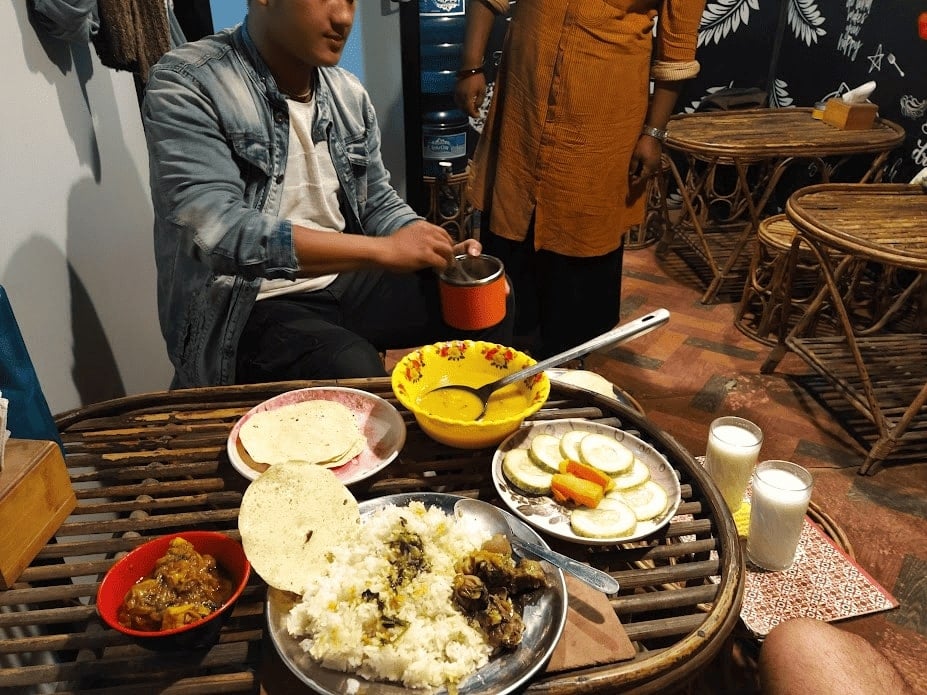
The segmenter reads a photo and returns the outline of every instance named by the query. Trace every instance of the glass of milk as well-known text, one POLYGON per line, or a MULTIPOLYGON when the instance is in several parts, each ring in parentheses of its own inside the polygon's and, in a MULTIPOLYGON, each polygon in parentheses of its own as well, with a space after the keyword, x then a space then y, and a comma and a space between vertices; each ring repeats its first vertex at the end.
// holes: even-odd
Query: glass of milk
POLYGON ((729 509, 733 513, 740 507, 752 472, 756 464, 763 439, 762 431, 757 425, 743 418, 732 416, 725 416, 715 419, 710 426, 705 461, 706 469, 720 491, 729 509))
POLYGON ((785 570, 793 563, 810 499, 813 481, 811 475, 806 469, 788 461, 770 460, 761 462, 753 475, 750 526, 747 547, 747 556, 750 562, 760 568, 773 571, 785 570))

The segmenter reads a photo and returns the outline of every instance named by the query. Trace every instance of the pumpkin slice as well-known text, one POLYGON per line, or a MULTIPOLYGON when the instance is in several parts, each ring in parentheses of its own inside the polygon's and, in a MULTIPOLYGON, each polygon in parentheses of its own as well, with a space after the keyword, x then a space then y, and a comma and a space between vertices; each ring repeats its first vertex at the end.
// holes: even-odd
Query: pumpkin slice
POLYGON ((560 464, 560 473, 566 473, 593 482, 602 487, 606 493, 614 487, 613 479, 602 471, 573 459, 564 459, 560 464))
POLYGON ((586 507, 595 508, 604 497, 604 489, 596 483, 583 479, 571 474, 553 474, 551 482, 551 490, 556 500, 567 500, 586 507))

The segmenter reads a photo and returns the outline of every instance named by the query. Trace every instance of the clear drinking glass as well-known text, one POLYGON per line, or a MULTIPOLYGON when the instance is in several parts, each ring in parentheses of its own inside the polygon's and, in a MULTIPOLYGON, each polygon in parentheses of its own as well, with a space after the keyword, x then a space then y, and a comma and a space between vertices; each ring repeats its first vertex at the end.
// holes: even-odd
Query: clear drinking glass
POLYGON ((752 472, 756 464, 763 439, 762 431, 757 425, 743 418, 732 416, 725 416, 715 419, 710 426, 705 462, 707 471, 719 489, 729 509, 733 513, 740 507, 752 472))
POLYGON ((751 563, 763 569, 775 571, 785 570, 792 565, 800 538, 805 515, 810 501, 813 479, 806 469, 788 461, 771 460, 761 462, 753 475, 750 526, 747 547, 747 557, 751 563))

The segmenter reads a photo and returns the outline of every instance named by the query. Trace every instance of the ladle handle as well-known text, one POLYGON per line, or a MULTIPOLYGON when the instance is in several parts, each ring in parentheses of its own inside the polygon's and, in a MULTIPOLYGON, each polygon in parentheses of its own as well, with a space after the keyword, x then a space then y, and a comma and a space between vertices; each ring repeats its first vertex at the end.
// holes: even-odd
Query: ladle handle
POLYGON ((611 330, 570 349, 552 356, 500 379, 497 388, 528 378, 545 370, 609 345, 638 337, 664 324, 668 321, 670 314, 667 309, 661 308, 628 323, 617 326, 611 330))
POLYGON ((580 579, 594 588, 606 594, 613 594, 619 591, 620 586, 617 580, 607 573, 594 567, 575 560, 569 557, 535 544, 526 542, 516 538, 510 538, 510 543, 519 550, 548 561, 580 579))

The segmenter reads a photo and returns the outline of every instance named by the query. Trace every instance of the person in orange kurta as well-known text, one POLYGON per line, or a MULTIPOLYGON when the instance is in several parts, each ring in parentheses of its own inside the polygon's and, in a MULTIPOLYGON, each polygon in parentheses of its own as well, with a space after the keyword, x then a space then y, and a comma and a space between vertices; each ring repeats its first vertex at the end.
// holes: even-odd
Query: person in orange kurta
MULTIPOLYGON (((516 309, 516 335, 534 337, 523 345, 538 357, 550 356, 612 328, 619 319, 622 238, 631 226, 644 222, 646 180, 659 170, 666 125, 674 108, 683 81, 697 74, 696 41, 704 0, 518 0, 512 11, 490 109, 472 163, 468 192, 473 206, 481 212, 481 240, 484 252, 501 258, 514 282, 516 309)), ((487 92, 482 60, 495 16, 509 11, 509 0, 470 0, 455 98, 463 110, 475 118, 487 92)))

